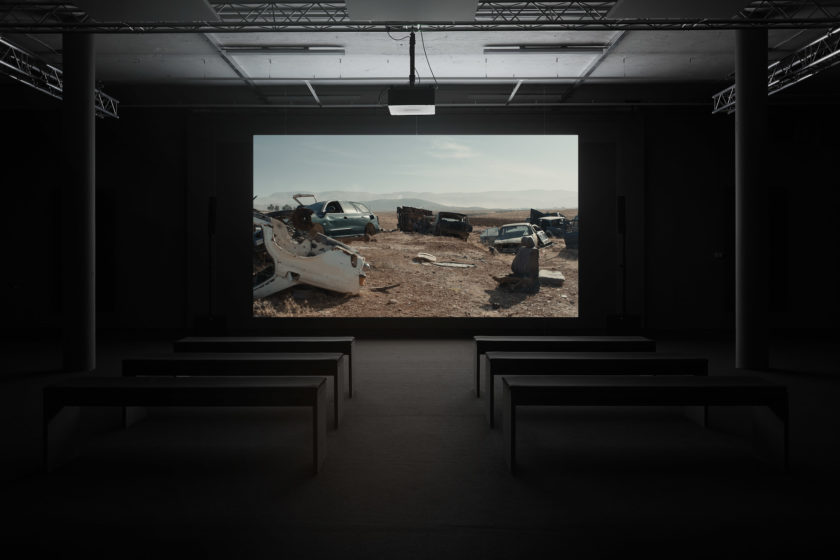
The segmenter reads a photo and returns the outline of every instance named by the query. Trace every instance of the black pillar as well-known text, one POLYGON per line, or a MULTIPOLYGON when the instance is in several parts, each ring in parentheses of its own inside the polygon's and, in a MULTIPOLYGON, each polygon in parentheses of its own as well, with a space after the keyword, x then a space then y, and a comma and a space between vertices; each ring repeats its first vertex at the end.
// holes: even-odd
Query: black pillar
POLYGON ((94 36, 90 34, 66 33, 63 37, 63 120, 62 155, 63 175, 61 209, 61 228, 56 234, 62 239, 62 267, 63 367, 65 371, 91 371, 96 367, 95 306, 95 93, 94 36))
POLYGON ((768 201, 766 177, 765 145, 767 113, 767 31, 763 29, 741 29, 736 31, 736 271, 736 330, 735 367, 745 369, 766 369, 768 365, 768 312, 769 288, 768 201))

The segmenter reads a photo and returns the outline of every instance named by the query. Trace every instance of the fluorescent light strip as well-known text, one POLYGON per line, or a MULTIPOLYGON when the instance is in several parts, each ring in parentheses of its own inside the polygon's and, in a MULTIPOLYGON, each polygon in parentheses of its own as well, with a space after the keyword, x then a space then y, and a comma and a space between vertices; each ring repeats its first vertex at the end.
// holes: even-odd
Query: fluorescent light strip
POLYGON ((265 55, 272 54, 323 54, 344 55, 346 50, 339 45, 279 45, 271 46, 234 45, 230 46, 222 46, 222 50, 232 55, 243 54, 261 54, 265 55))
POLYGON ((483 50, 483 54, 601 54, 609 45, 574 45, 552 44, 532 44, 530 45, 488 45, 483 50))
POLYGON ((397 116, 422 115, 435 115, 435 105, 389 105, 388 107, 390 115, 397 116))

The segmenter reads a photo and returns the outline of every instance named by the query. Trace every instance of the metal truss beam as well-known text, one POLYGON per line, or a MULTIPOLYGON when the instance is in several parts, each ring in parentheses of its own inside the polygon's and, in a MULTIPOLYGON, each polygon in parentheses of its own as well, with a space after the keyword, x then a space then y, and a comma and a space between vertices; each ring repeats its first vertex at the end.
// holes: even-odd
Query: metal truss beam
MULTIPOLYGON (((33 55, 0 36, 0 71, 15 80, 46 94, 58 99, 62 99, 63 89, 63 74, 61 70, 38 59, 33 55)), ((97 116, 101 118, 108 117, 118 118, 118 101, 97 88, 95 92, 95 107, 97 116)))
MULTIPOLYGON (((768 95, 772 95, 840 63, 840 25, 834 29, 790 55, 772 63, 768 67, 768 95)), ((736 109, 735 84, 713 95, 713 113, 725 112, 730 113, 736 109)))
POLYGON ((212 4, 220 21, 201 22, 96 22, 70 3, 25 3, 0 5, 0 33, 56 33, 79 32, 110 33, 194 33, 307 31, 348 32, 379 31, 421 24, 424 31, 478 31, 649 30, 713 30, 755 28, 780 29, 825 29, 840 24, 840 0, 760 0, 751 3, 730 19, 610 19, 606 17, 616 1, 536 2, 478 1, 475 20, 460 22, 367 22, 350 20, 344 2, 233 2, 212 4))

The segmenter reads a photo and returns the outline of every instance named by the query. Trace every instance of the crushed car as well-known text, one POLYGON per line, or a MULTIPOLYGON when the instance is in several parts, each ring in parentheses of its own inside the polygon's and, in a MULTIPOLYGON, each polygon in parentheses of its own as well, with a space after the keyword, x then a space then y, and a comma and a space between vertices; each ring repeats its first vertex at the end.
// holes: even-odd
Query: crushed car
POLYGON ((454 236, 466 240, 473 227, 470 223, 466 214, 444 211, 438 212, 436 215, 430 210, 405 206, 407 207, 397 207, 398 229, 403 232, 412 233, 432 234, 438 236, 454 236))
POLYGON ((397 207, 397 226, 400 231, 411 233, 413 232, 426 233, 430 232, 430 224, 433 219, 433 212, 429 210, 406 206, 401 207, 397 207))
POLYGON ((287 218, 269 216, 254 209, 253 219, 254 227, 254 266, 252 282, 253 298, 263 298, 299 284, 305 284, 341 293, 358 294, 366 279, 366 270, 370 267, 359 252, 348 246, 319 232, 308 232, 304 234, 294 228, 287 218))
POLYGON ((504 224, 499 230, 499 233, 493 244, 495 250, 502 253, 516 253, 517 249, 522 246, 522 237, 529 237, 533 240, 533 247, 540 248, 553 244, 552 240, 538 226, 525 222, 504 224))
POLYGON ((470 223, 466 214, 450 212, 439 212, 434 222, 433 229, 434 235, 441 236, 454 236, 464 240, 468 239, 469 233, 474 229, 470 223))

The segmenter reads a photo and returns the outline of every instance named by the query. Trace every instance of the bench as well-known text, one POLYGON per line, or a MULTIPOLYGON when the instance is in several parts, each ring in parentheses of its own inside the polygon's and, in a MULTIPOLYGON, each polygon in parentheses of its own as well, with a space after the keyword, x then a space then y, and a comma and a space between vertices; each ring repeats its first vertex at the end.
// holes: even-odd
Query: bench
POLYGON ((334 392, 334 428, 338 428, 342 411, 343 390, 341 373, 346 359, 342 353, 190 353, 154 354, 124 359, 122 363, 122 372, 124 376, 304 376, 312 375, 332 377, 334 392))
POLYGON ((758 377, 630 376, 602 375, 576 375, 542 376, 514 375, 502 377, 504 433, 507 463, 511 473, 516 471, 516 410, 518 406, 540 405, 567 406, 625 406, 629 405, 652 406, 709 406, 714 405, 767 406, 783 424, 783 471, 788 472, 788 407, 787 392, 784 386, 771 384, 758 377))
POLYGON ((59 453, 54 452, 63 437, 53 437, 67 425, 62 421, 61 414, 71 412, 64 407, 74 407, 89 406, 215 406, 308 407, 312 409, 314 473, 321 472, 326 452, 326 377, 308 376, 275 378, 267 377, 240 378, 120 377, 81 377, 46 386, 43 391, 44 447, 44 466, 47 471, 51 470, 59 453))
POLYGON ((306 337, 245 337, 229 336, 227 337, 187 337, 173 342, 173 351, 178 352, 221 352, 254 353, 266 352, 273 353, 295 352, 299 353, 326 352, 339 352, 348 356, 348 397, 353 398, 353 362, 354 336, 306 337))
POLYGON ((647 352, 489 352, 485 356, 485 370, 488 399, 488 414, 490 426, 494 427, 495 415, 494 380, 497 375, 518 375, 603 374, 632 375, 708 375, 708 358, 687 356, 679 354, 647 352))
POLYGON ((480 368, 482 355, 492 351, 520 352, 656 352, 656 342, 651 339, 639 336, 474 336, 475 357, 474 364, 476 397, 480 397, 480 368))

